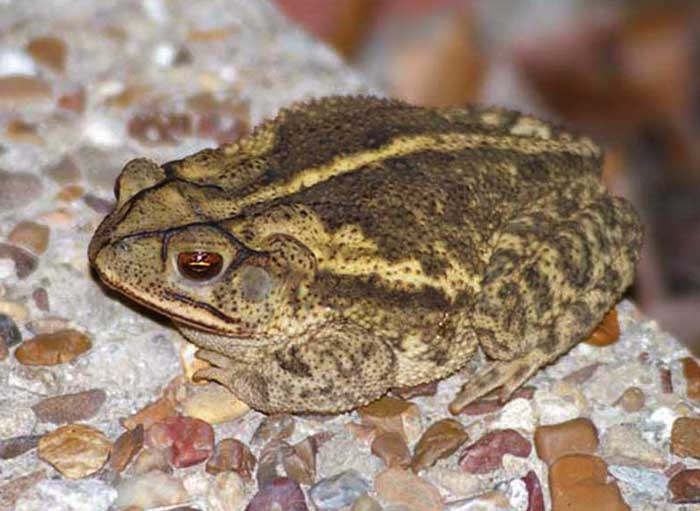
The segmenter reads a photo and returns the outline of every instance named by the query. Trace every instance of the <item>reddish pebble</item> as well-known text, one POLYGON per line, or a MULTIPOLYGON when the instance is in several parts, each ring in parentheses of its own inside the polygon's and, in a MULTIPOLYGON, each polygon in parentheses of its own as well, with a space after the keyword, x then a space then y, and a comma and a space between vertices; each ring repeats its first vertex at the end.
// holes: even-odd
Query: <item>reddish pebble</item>
POLYGON ((214 432, 211 425, 202 420, 183 416, 172 416, 155 423, 148 430, 146 434, 146 444, 152 447, 165 450, 167 459, 172 466, 179 468, 195 465, 207 459, 213 451, 214 445, 214 432))
POLYGON ((217 444, 213 454, 206 464, 206 472, 213 475, 226 471, 232 471, 237 473, 247 480, 251 480, 256 464, 256 458, 245 444, 235 439, 224 439, 217 444))
POLYGON ((41 435, 24 435, 0 440, 0 459, 11 459, 17 457, 30 450, 35 448, 41 435))
POLYGON ((89 338, 85 335, 77 331, 68 329, 69 330, 62 330, 52 334, 40 334, 20 345, 15 352, 15 356, 19 362, 25 365, 55 365, 65 363, 70 361, 91 348, 92 344, 89 338))
POLYGON ((688 470, 683 470, 679 472, 671 478, 668 484, 668 488, 672 495, 672 502, 677 503, 700 503, 700 469, 690 469, 688 470))
POLYGON ((464 471, 475 474, 481 474, 490 472, 500 467, 502 463, 502 458, 504 454, 510 454, 519 457, 528 457, 532 449, 531 444, 521 435, 516 431, 512 429, 505 429, 491 432, 483 436, 476 442, 466 448, 459 461, 460 466, 464 471))
POLYGON ((77 87, 68 91, 60 96, 57 103, 59 108, 71 111, 78 113, 82 113, 85 109, 86 97, 85 91, 83 87, 77 87))
POLYGON ((298 483, 289 478, 282 477, 273 480, 257 492, 245 509, 245 511, 308 511, 308 509, 304 495, 298 483))
POLYGON ((542 488, 537 474, 531 470, 521 479, 525 483, 528 494, 528 504, 527 511, 545 511, 545 506, 542 488))
POLYGON ((100 389, 94 389, 71 394, 66 394, 44 399, 32 406, 32 410, 40 421, 58 424, 81 421, 92 418, 100 409, 106 399, 106 393, 100 389))

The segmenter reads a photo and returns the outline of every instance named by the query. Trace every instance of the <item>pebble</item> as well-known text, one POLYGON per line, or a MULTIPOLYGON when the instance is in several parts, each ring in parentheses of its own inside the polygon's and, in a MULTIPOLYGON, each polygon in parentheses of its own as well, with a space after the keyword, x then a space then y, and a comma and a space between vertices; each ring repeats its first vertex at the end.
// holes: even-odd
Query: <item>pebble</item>
POLYGON ((185 113, 154 111, 147 111, 134 114, 128 122, 127 127, 128 134, 133 138, 146 145, 152 145, 175 144, 180 140, 191 135, 193 127, 193 122, 191 116, 185 113))
POLYGON ((24 279, 35 271, 38 266, 38 259, 33 254, 26 250, 17 246, 5 243, 0 243, 0 259, 9 259, 14 263, 16 276, 20 279, 24 279))
POLYGON ((601 363, 594 363, 578 369, 570 373, 561 380, 574 385, 580 385, 585 383, 590 380, 597 371, 602 365, 601 363))
POLYGON ((587 340, 583 341, 586 343, 595 346, 601 347, 610 345, 618 341, 620 337, 620 330, 616 308, 614 306, 604 317, 600 324, 596 328, 587 340))
POLYGON ((101 389, 91 389, 91 390, 70 394, 66 394, 44 399, 32 406, 32 409, 40 421, 61 424, 89 419, 95 416, 106 400, 106 393, 101 389))
POLYGON ((214 475, 227 471, 234 471, 246 480, 251 480, 256 464, 256 458, 245 444, 236 439, 227 438, 222 440, 216 444, 213 454, 208 460, 205 468, 207 473, 214 475))
POLYGON ((9 120, 6 124, 5 132, 8 139, 14 142, 38 144, 43 144, 44 142, 43 138, 38 133, 38 127, 35 123, 30 123, 20 118, 15 118, 9 120))
POLYGON ((497 491, 491 491, 475 497, 449 502, 444 506, 443 511, 499 511, 512 510, 508 497, 502 493, 497 491))
POLYGON ((32 294, 32 298, 38 310, 44 312, 48 312, 50 309, 48 293, 44 287, 40 287, 33 290, 32 294))
POLYGON ((119 436, 113 445, 109 462, 112 469, 117 472, 122 472, 128 465, 137 453, 143 448, 144 442, 144 429, 142 425, 139 425, 133 429, 126 431, 119 436))
POLYGON ((644 393, 639 387, 631 386, 626 389, 620 397, 614 404, 621 407, 625 412, 632 413, 640 411, 644 406, 646 398, 644 393))
POLYGON ((658 370, 659 382, 661 389, 662 393, 670 394, 674 392, 672 374, 668 367, 659 367, 658 370))
POLYGON ((111 444, 108 438, 100 431, 84 424, 70 424, 59 428, 39 438, 37 454, 39 458, 49 463, 66 477, 73 479, 82 478, 96 473, 106 462, 111 449, 111 444))
MULTIPOLYGON (((8 105, 9 104, 18 105, 34 101, 45 100, 51 96, 51 88, 48 82, 32 76, 20 75, 7 75, 0 78, 0 104, 8 105)), ((2 178, 0 178, 0 185, 2 182, 2 178)), ((2 197, 2 193, 0 193, 0 198, 2 197)))
POLYGON ((626 483, 628 486, 641 494, 647 493, 652 495, 657 498, 664 497, 669 478, 662 473, 643 468, 615 465, 609 465, 608 471, 616 480, 626 483))
POLYGON ((52 334, 61 330, 70 329, 70 322, 64 318, 58 317, 48 317, 46 318, 33 320, 26 323, 25 328, 34 335, 45 334, 52 334))
POLYGON ((51 334, 40 334, 20 345, 15 352, 15 356, 19 362, 25 365, 45 365, 50 366, 69 362, 92 347, 92 342, 85 334, 71 329, 67 329, 51 334))
POLYGON ((214 446, 214 432, 211 425, 199 419, 183 416, 172 416, 161 420, 150 426, 146 431, 145 442, 148 446, 164 450, 169 463, 176 468, 188 467, 199 463, 205 460, 212 454, 214 446))
POLYGON ((14 437, 0 440, 0 458, 5 460, 17 457, 35 448, 41 435, 22 435, 14 437))
POLYGON ((16 302, 0 300, 0 314, 8 316, 16 323, 22 323, 26 322, 29 317, 29 312, 28 308, 24 305, 16 302))
POLYGON ((91 193, 88 193, 83 196, 83 202, 90 208, 94 211, 102 215, 106 215, 114 209, 115 205, 113 201, 105 199, 91 193))
POLYGON ((689 399, 696 400, 700 399, 700 366, 692 357, 687 357, 682 360, 683 366, 683 373, 686 379, 686 392, 689 399))
POLYGON ((298 483, 289 478, 277 478, 258 490, 245 509, 245 511, 308 511, 304 495, 298 483))
POLYGON ((364 424, 373 426, 385 432, 395 432, 401 435, 404 440, 410 444, 414 443, 419 437, 421 430, 421 418, 420 411, 414 403, 395 398, 389 396, 385 396, 370 404, 359 408, 358 411, 364 424))
POLYGON ((12 243, 28 250, 37 255, 43 254, 46 250, 48 246, 50 231, 48 226, 31 221, 23 221, 14 226, 7 239, 12 243))
POLYGON ((59 97, 56 105, 61 109, 72 111, 76 113, 81 113, 85 111, 86 96, 84 87, 80 86, 77 86, 70 89, 59 97))
POLYGON ((536 424, 536 419, 533 412, 532 404, 526 399, 519 398, 510 401, 504 405, 497 419, 489 426, 495 429, 516 429, 530 433, 534 431, 536 424))
POLYGON ((173 473, 173 468, 169 465, 164 452, 158 449, 145 447, 141 450, 134 460, 129 469, 132 474, 137 475, 144 474, 156 470, 166 473, 173 473))
POLYGON ((670 449, 673 454, 682 457, 687 457, 700 458, 700 418, 680 417, 674 421, 671 434, 671 444, 670 449))
POLYGON ((369 491, 370 485, 356 470, 348 470, 322 480, 315 484, 309 491, 309 495, 317 509, 324 511, 329 510, 335 510, 349 506, 354 503, 357 499, 369 491))
POLYGON ((285 441, 273 439, 269 442, 260 450, 258 458, 258 466, 256 474, 256 479, 259 487, 261 488, 278 478, 287 476, 286 471, 284 468, 282 459, 284 450, 290 448, 289 444, 285 441))
POLYGON ((429 426, 419 440, 414 449, 414 454, 411 463, 411 467, 415 473, 423 469, 434 465, 437 461, 448 457, 455 452, 467 441, 468 437, 463 425, 458 421, 450 418, 437 421, 429 426))
POLYGON ((117 495, 116 490, 100 479, 93 478, 81 480, 53 479, 44 479, 22 494, 12 511, 107 511, 114 508, 109 507, 117 495))
POLYGON ((81 185, 75 184, 69 184, 62 188, 57 194, 55 198, 59 201, 69 203, 74 202, 81 198, 85 194, 85 190, 81 185))
POLYGON ((411 454, 404 440, 401 435, 395 432, 381 432, 373 440, 371 446, 371 453, 380 458, 387 467, 398 467, 405 468, 411 465, 411 454))
POLYGON ((67 45, 63 40, 55 37, 40 37, 31 40, 26 46, 26 50, 34 59, 38 64, 42 64, 54 71, 62 73, 65 68, 65 64, 67 56, 67 45))
POLYGON ((286 474, 293 479, 301 484, 311 485, 315 482, 316 476, 316 457, 319 446, 330 438, 330 434, 325 432, 306 437, 305 439, 293 446, 285 446, 282 450, 282 461, 286 474))
POLYGON ((45 169, 45 174, 51 178, 55 182, 60 185, 65 185, 79 181, 81 178, 81 172, 74 158, 70 156, 65 156, 55 164, 45 169))
POLYGON ((521 435, 517 431, 508 429, 489 432, 472 445, 468 446, 461 456, 459 462, 460 467, 467 472, 477 474, 487 473, 501 467, 503 455, 507 453, 519 457, 528 457, 532 448, 531 444, 521 435))
POLYGON ((382 511, 382 507, 376 500, 371 497, 367 495, 363 495, 358 498, 355 501, 349 511, 382 511))
POLYGON ((12 347, 22 342, 22 336, 20 330, 11 316, 1 313, 0 314, 0 338, 8 348, 12 347))
MULTIPOLYGON (((4 511, 17 511, 15 505, 20 496, 24 496, 38 483, 46 478, 46 469, 40 469, 23 476, 17 477, 4 483, 0 483, 0 509, 4 511)), ((36 505, 35 509, 43 509, 36 505)))
POLYGON ((476 416, 494 412, 500 410, 509 402, 516 399, 532 399, 535 392, 535 388, 531 386, 526 386, 515 390, 504 404, 498 397, 494 398, 483 398, 468 404, 460 413, 471 416, 476 416))
POLYGON ((389 503, 402 505, 411 511, 442 511, 443 499, 435 487, 412 472, 398 468, 389 468, 377 474, 374 484, 375 490, 380 498, 389 503))
POLYGON ((528 493, 528 503, 526 511, 545 511, 545 504, 543 492, 539 478, 534 470, 531 470, 521 479, 524 483, 528 493))
POLYGON ((457 496, 468 497, 482 492, 484 488, 481 478, 476 475, 446 467, 442 467, 438 465, 426 470, 424 477, 434 484, 457 496))
POLYGON ((126 510, 132 507, 139 509, 146 509, 169 506, 185 503, 191 499, 180 480, 168 474, 156 470, 147 473, 123 480, 117 485, 118 496, 113 504, 114 509, 126 510))
POLYGON ((679 472, 671 478, 668 484, 668 489, 672 496, 672 503, 700 503, 700 469, 688 469, 679 472))
POLYGON ((615 425, 608 428, 603 438, 600 451, 601 455, 608 463, 638 467, 655 468, 659 469, 667 466, 667 457, 664 452, 651 445, 643 438, 639 428, 633 425, 624 424, 622 425, 615 425))
POLYGON ((549 473, 549 482, 553 511, 584 511, 595 510, 618 511, 631 511, 623 500, 616 482, 608 482, 607 468, 605 462, 598 457, 582 454, 572 454, 558 459, 551 465, 549 473))
POLYGON ((534 412, 537 417, 540 426, 557 424, 580 417, 581 411, 575 403, 547 389, 538 389, 535 393, 533 400, 534 404, 534 412))
POLYGON ((210 483, 209 489, 206 496, 209 511, 240 511, 245 500, 246 490, 244 481, 239 475, 233 472, 225 472, 217 474, 210 483))
POLYGON ((154 424, 168 417, 176 415, 176 411, 173 402, 168 399, 160 398, 146 406, 131 416, 120 421, 122 426, 127 429, 132 429, 139 425, 143 426, 145 430, 154 424))
POLYGON ((261 445, 272 440, 282 440, 288 438, 294 433, 295 427, 295 421, 293 416, 285 414, 277 414, 275 415, 265 416, 254 433, 251 442, 252 445, 261 445))
POLYGON ((598 432, 592 421, 586 418, 580 418, 554 425, 541 426, 536 429, 534 436, 534 443, 538 457, 550 465, 557 459, 567 454, 594 454, 598 447, 598 432))
POLYGON ((211 424, 217 424, 235 419, 247 413, 250 409, 246 404, 235 397, 232 393, 222 386, 214 384, 210 384, 205 387, 197 388, 182 404, 183 410, 186 415, 203 420, 211 424))

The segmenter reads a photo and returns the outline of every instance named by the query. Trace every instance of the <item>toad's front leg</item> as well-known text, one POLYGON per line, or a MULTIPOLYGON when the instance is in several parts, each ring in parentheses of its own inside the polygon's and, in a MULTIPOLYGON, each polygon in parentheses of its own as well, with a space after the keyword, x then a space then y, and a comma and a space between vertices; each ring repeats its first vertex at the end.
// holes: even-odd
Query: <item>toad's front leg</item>
POLYGON ((295 413, 313 412, 332 413, 344 411, 367 403, 383 395, 394 384, 396 367, 394 354, 385 342, 374 337, 363 328, 348 322, 323 326, 308 336, 292 343, 286 344, 254 363, 242 363, 210 350, 200 350, 196 356, 216 366, 198 371, 194 376, 199 379, 211 379, 223 384, 234 394, 253 408, 268 413, 290 412, 295 413))

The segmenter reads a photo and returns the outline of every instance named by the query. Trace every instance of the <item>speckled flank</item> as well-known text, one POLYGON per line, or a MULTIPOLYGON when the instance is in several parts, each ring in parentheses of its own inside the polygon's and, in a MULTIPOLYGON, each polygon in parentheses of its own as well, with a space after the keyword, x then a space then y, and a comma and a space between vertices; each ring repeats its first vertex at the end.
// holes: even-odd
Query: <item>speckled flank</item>
POLYGON ((490 374, 476 378, 466 394, 477 395, 496 381, 509 389, 577 342, 590 331, 630 283, 639 250, 641 230, 635 213, 625 202, 609 197, 599 181, 601 153, 594 143, 534 118, 499 108, 430 110, 395 101, 366 97, 331 97, 292 106, 236 144, 210 149, 162 166, 141 158, 126 166, 118 182, 118 208, 101 224, 90 246, 90 259, 103 279, 129 296, 173 318, 188 338, 205 349, 218 368, 206 372, 262 411, 331 411, 349 408, 382 394, 389 386, 415 384, 440 378, 462 367, 479 343, 489 355, 510 366, 494 365, 490 374), (226 270, 207 283, 191 283, 178 272, 175 256, 181 251, 216 252, 226 270))

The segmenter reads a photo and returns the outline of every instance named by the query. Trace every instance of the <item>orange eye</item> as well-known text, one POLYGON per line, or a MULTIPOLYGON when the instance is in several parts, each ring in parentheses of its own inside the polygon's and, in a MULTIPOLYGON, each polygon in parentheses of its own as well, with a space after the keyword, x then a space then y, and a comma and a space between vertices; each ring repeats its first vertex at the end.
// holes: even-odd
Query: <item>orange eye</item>
POLYGON ((202 281, 210 279, 218 275, 223 267, 223 260, 222 256, 216 253, 195 251, 196 252, 183 252, 178 254, 178 269, 183 276, 191 280, 202 281))

